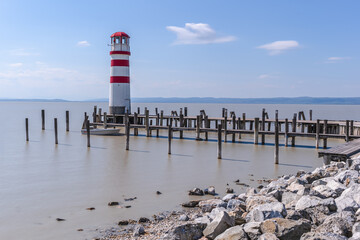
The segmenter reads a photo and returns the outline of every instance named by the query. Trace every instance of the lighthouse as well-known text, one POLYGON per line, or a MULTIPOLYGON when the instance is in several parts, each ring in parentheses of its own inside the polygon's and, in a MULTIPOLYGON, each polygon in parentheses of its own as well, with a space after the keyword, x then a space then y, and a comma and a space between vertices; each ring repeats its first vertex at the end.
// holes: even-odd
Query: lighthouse
POLYGON ((109 110, 110 114, 124 114, 127 110, 131 113, 130 98, 130 76, 129 65, 130 47, 129 42, 130 36, 123 32, 117 32, 111 35, 111 49, 110 53, 111 59, 110 80, 109 103, 109 110))

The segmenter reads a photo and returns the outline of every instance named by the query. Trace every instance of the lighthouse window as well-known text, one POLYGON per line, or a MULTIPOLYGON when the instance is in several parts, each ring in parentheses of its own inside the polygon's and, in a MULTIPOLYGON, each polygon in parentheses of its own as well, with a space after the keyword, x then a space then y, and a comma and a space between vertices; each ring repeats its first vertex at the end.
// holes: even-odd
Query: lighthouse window
POLYGON ((119 38, 116 38, 116 43, 119 43, 119 38))
POLYGON ((122 39, 122 44, 125 44, 126 42, 126 38, 124 36, 122 39))

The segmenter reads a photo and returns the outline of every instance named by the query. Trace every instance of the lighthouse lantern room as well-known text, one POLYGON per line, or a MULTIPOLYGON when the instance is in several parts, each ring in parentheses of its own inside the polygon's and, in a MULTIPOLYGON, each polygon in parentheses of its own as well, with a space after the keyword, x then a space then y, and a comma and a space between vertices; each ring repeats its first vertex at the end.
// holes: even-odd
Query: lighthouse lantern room
POLYGON ((127 110, 131 113, 130 98, 130 75, 129 66, 130 46, 129 44, 130 36, 123 32, 117 32, 111 35, 111 49, 110 53, 111 59, 110 82, 109 105, 109 110, 110 114, 124 114, 127 110))

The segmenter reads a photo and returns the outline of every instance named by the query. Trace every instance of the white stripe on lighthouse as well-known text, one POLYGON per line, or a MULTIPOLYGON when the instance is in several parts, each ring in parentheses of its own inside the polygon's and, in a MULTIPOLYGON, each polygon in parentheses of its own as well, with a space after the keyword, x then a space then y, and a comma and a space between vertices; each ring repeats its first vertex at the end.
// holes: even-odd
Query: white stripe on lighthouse
POLYGON ((111 57, 111 59, 118 60, 129 60, 129 55, 119 54, 112 54, 111 57))
POLYGON ((129 69, 129 67, 121 66, 112 66, 110 70, 110 76, 128 76, 126 77, 130 76, 129 69))

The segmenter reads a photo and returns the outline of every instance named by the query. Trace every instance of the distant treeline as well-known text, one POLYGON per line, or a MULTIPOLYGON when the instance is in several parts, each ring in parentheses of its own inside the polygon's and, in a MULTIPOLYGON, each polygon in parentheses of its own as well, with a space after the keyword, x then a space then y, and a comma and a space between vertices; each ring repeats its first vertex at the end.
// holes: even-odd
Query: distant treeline
MULTIPOLYGON (((289 97, 268 98, 216 98, 208 97, 200 98, 202 97, 180 98, 167 98, 156 97, 152 98, 133 98, 130 100, 134 103, 216 103, 239 104, 315 104, 338 105, 360 105, 360 97, 339 98, 325 97, 297 97, 291 98, 289 97)), ((68 100, 58 99, 0 99, 0 101, 9 101, 32 102, 69 102, 68 100)), ((92 99, 86 100, 83 102, 108 102, 109 99, 104 98, 100 99, 92 99)))

